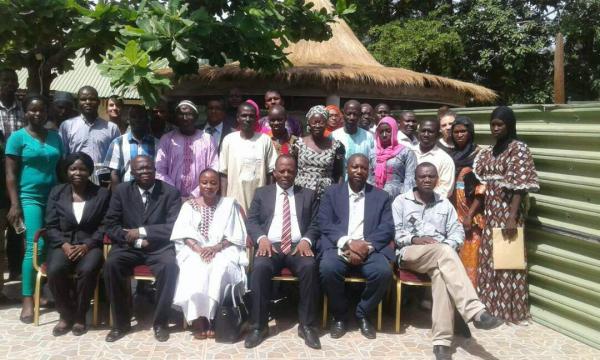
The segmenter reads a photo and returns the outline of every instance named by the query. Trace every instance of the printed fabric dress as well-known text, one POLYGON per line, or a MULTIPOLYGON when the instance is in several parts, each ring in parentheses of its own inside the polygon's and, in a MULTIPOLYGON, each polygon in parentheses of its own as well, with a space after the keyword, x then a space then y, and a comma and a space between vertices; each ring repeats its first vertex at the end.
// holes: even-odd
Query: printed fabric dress
MULTIPOLYGON (((459 255, 469 278, 477 290, 477 285, 479 257, 479 249, 481 245, 482 236, 485 226, 485 220, 481 211, 479 211, 472 217, 471 232, 466 234, 464 242, 459 251, 459 255)), ((456 180, 456 185, 451 200, 457 211, 458 217, 461 224, 464 223, 463 219, 467 216, 473 201, 468 198, 465 189, 465 177, 473 171, 471 167, 465 167, 460 170, 456 180)), ((479 184, 475 185, 474 196, 484 197, 485 193, 485 185, 479 184)))
MULTIPOLYGON (((527 270, 494 270, 492 251, 492 228, 505 228, 510 212, 510 204, 513 192, 517 190, 528 192, 539 190, 536 170, 531 153, 526 144, 514 139, 501 154, 493 157, 492 148, 487 148, 481 151, 475 160, 473 168, 476 176, 486 186, 485 193, 485 205, 484 216, 486 220, 486 224, 479 253, 479 270, 477 291, 481 300, 491 314, 508 322, 516 323, 529 318, 527 270)), ((522 205, 517 218, 517 226, 524 226, 524 210, 522 205)))
POLYGON ((302 138, 298 138, 294 145, 293 153, 297 156, 297 164, 298 172, 295 180, 295 184, 312 190, 316 192, 318 199, 328 186, 332 185, 334 181, 333 176, 334 164, 344 158, 344 148, 340 141, 333 140, 332 145, 329 149, 319 152, 309 147, 303 142, 302 138))

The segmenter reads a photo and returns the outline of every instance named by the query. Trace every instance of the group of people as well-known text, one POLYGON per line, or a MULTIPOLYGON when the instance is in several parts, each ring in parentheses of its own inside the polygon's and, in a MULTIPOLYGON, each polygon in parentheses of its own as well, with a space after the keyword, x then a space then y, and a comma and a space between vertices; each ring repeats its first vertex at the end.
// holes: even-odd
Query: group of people
POLYGON ((96 89, 85 85, 77 94, 79 115, 75 115, 72 96, 56 95, 48 122, 49 103, 40 96, 28 96, 21 105, 15 98, 16 72, 0 70, 0 119, 5 157, 7 208, 3 229, 23 223, 26 246, 22 269, 23 322, 32 322, 33 256, 47 257, 48 283, 61 318, 53 330, 54 335, 86 333, 85 315, 101 268, 114 322, 106 341, 117 341, 130 330, 129 280, 136 265, 147 264, 155 278, 156 297, 153 327, 156 340, 167 341, 170 307, 181 309, 197 340, 214 337, 214 318, 226 285, 242 285, 251 291, 251 330, 244 341, 247 348, 255 347, 266 338, 272 277, 287 267, 299 280, 299 334, 311 348, 320 348, 317 320, 318 295, 324 292, 330 301, 332 339, 345 335, 350 314, 343 277, 357 273, 367 280, 354 314, 362 334, 371 340, 377 333, 368 318, 390 286, 394 266, 429 275, 432 281, 433 346, 437 358, 449 358, 455 311, 478 328, 491 329, 505 322, 521 323, 529 318, 526 271, 494 269, 492 254, 492 229, 501 228, 510 235, 523 225, 525 195, 539 188, 530 149, 516 137, 516 117, 509 107, 498 107, 491 115, 490 128, 496 144, 486 149, 475 144, 474 122, 447 109, 437 117, 418 121, 412 111, 401 111, 396 119, 387 104, 373 106, 349 99, 342 107, 316 105, 307 112, 305 123, 287 114, 281 93, 272 89, 265 93, 266 117, 253 100, 242 101, 238 88, 231 91, 229 101, 211 100, 206 105, 206 123, 198 127, 199 107, 187 99, 176 104, 174 121, 168 121, 168 109, 163 103, 150 112, 141 105, 130 106, 126 116, 121 116, 122 105, 117 98, 109 101, 109 122, 98 116, 99 99, 96 89), (40 254, 33 254, 33 236, 40 228, 46 228, 45 244, 40 240, 40 254), (113 241, 111 251, 104 260, 101 249, 105 234, 113 241), (254 245, 252 267, 246 254, 247 236, 254 245))

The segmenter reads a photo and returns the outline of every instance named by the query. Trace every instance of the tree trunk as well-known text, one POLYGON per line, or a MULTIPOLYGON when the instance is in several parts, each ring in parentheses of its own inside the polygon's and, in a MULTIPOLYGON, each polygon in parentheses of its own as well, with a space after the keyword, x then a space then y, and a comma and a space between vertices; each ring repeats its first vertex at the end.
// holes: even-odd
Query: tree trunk
POLYGON ((50 90, 50 86, 52 81, 56 76, 52 73, 50 68, 44 66, 40 69, 38 64, 33 66, 28 66, 27 69, 28 73, 27 88, 27 93, 39 94, 46 97, 49 97, 50 90))

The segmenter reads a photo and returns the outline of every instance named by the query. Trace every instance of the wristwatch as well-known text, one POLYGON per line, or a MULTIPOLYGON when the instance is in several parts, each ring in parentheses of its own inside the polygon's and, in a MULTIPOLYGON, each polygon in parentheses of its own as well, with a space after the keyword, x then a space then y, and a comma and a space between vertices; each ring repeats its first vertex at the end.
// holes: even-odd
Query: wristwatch
POLYGON ((134 248, 141 249, 142 247, 143 240, 142 239, 138 239, 135 241, 134 248))

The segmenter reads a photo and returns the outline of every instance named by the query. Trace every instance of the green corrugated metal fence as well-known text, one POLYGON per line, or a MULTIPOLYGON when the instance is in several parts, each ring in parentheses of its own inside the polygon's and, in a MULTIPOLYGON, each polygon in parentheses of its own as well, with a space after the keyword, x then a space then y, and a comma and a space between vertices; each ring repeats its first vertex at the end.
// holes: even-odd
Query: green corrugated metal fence
MULTIPOLYGON (((529 273, 531 312, 534 320, 596 348, 600 348, 600 102, 583 105, 516 105, 512 107, 516 114, 518 134, 531 148, 539 176, 541 191, 531 196, 531 205, 526 228, 526 240, 529 264, 529 273)), ((455 109, 459 114, 471 117, 476 124, 476 141, 480 144, 490 144, 489 119, 493 107, 455 109)), ((436 110, 417 110, 417 117, 436 116, 436 110)))

